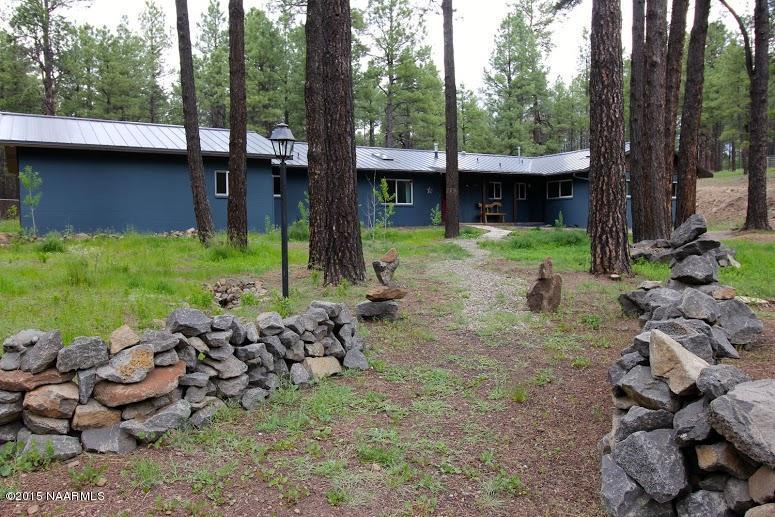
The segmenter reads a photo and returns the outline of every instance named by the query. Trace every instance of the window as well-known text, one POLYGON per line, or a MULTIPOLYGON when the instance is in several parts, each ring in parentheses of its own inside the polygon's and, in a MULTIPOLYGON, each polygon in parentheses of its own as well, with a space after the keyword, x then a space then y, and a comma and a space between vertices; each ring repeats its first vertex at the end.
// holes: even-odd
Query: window
POLYGON ((404 179, 387 179, 388 191, 395 205, 413 205, 413 185, 412 180, 404 179))
POLYGON ((488 198, 498 200, 502 199, 502 186, 501 182, 488 182, 488 198))
POLYGON ((273 173, 273 195, 276 199, 277 198, 281 197, 280 178, 279 174, 277 174, 273 173))
POLYGON ((527 187, 526 183, 516 183, 515 185, 516 199, 519 200, 526 200, 527 198, 527 187))
POLYGON ((631 197, 631 182, 628 178, 626 181, 626 197, 629 198, 631 197))
POLYGON ((215 197, 228 197, 229 193, 228 188, 228 171, 215 171, 215 197))
POLYGON ((671 185, 671 193, 672 199, 676 199, 677 197, 677 182, 675 181, 673 181, 671 185))
POLYGON ((572 180, 561 180, 557 181, 547 181, 547 199, 573 198, 573 187, 572 180))

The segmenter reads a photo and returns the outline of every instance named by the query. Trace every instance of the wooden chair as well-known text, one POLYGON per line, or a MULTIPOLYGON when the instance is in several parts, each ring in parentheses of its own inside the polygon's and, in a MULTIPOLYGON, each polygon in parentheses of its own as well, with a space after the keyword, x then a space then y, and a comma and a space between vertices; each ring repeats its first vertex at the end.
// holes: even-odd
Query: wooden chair
POLYGON ((502 206, 501 202, 494 202, 490 203, 478 203, 477 205, 480 210, 480 222, 487 224, 488 222, 488 218, 494 217, 496 220, 493 222, 505 222, 505 214, 502 210, 502 206))

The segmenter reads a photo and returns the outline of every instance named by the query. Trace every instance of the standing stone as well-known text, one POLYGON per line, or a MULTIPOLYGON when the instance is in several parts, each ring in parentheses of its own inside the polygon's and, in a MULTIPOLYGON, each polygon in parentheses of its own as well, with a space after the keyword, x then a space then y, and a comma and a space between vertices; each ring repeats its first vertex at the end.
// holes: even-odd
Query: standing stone
POLYGON ((81 440, 85 451, 101 453, 115 453, 122 454, 130 452, 136 449, 137 445, 135 438, 120 427, 120 423, 109 427, 90 428, 85 430, 81 433, 81 440))
POLYGON ((724 493, 701 490, 692 493, 679 501, 676 505, 677 514, 683 517, 732 517, 732 513, 725 502, 724 493))
POLYGON ((102 427, 110 427, 121 422, 121 411, 107 408, 94 399, 90 399, 86 404, 76 406, 72 422, 73 429, 82 431, 86 429, 102 427))
POLYGON ((562 279, 560 275, 552 274, 552 266, 551 259, 547 257, 539 268, 539 274, 538 278, 529 289, 527 295, 527 304, 529 309, 533 312, 552 312, 556 311, 561 302, 562 279))
POLYGON ((106 344, 98 337, 77 337, 70 345, 59 350, 57 357, 56 364, 57 369, 62 372, 92 368, 107 363, 109 358, 106 344))
POLYGON ((637 481, 650 496, 658 502, 664 503, 674 498, 687 487, 688 481, 683 456, 675 441, 675 431, 666 429, 659 429, 652 431, 641 431, 634 433, 617 445, 613 453, 613 457, 617 464, 632 478, 637 481))
POLYGON ((135 345, 139 343, 140 339, 136 332, 127 325, 123 325, 112 332, 109 339, 110 345, 110 352, 113 356, 124 349, 135 345))
POLYGON ((53 418, 71 418, 79 399, 78 386, 71 382, 68 383, 42 386, 25 394, 23 405, 25 409, 42 416, 53 418))
POLYGON ((763 504, 775 501, 775 470, 771 469, 766 466, 761 466, 748 480, 748 486, 749 492, 753 500, 759 504, 763 504))
POLYGON ((49 457, 49 451, 51 454, 50 458, 57 461, 63 461, 74 457, 82 453, 81 443, 77 437, 62 435, 44 435, 30 434, 20 441, 25 445, 20 453, 24 454, 32 450, 36 450, 42 457, 49 457))
POLYGON ((701 235, 707 231, 707 222, 705 218, 702 214, 692 214, 691 216, 672 232, 669 242, 670 247, 677 248, 697 239, 701 235))
POLYGON ((756 468, 752 463, 742 456, 726 441, 712 444, 700 445, 695 447, 698 465, 701 471, 706 472, 724 472, 741 479, 747 479, 755 472, 756 468))
POLYGON ((393 285, 392 281, 394 274, 400 263, 399 255, 395 248, 391 248, 380 260, 375 261, 372 263, 377 279, 382 285, 389 286, 393 285))
POLYGON ((51 368, 42 372, 35 374, 18 370, 8 372, 0 371, 0 389, 17 392, 22 391, 30 391, 39 386, 53 384, 63 383, 72 380, 74 374, 60 372, 55 368, 51 368))
POLYGON ((766 379, 757 381, 745 382, 737 385, 725 395, 717 398, 710 403, 710 418, 713 428, 733 444, 740 451, 754 460, 775 469, 775 399, 775 379, 766 379))
POLYGON ((37 415, 28 411, 23 411, 23 420, 24 424, 32 433, 44 435, 47 434, 56 434, 67 435, 70 429, 69 420, 66 418, 53 418, 37 415))
POLYGON ((85 370, 79 370, 76 374, 76 379, 79 391, 79 403, 84 404, 88 401, 92 394, 97 381, 96 368, 90 368, 85 370))
POLYGON ((667 378, 669 386, 672 392, 678 395, 683 395, 696 391, 696 380, 703 368, 708 366, 707 362, 687 350, 663 332, 655 329, 651 331, 650 340, 649 355, 652 375, 667 378))
POLYGON ((166 330, 172 333, 180 332, 186 337, 196 336, 210 331, 211 327, 212 319, 199 310, 188 308, 182 308, 176 310, 169 315, 166 322, 166 330))
POLYGON ((37 341, 32 347, 28 348, 21 358, 20 365, 21 370, 35 374, 42 372, 53 365, 57 359, 57 355, 63 345, 59 331, 55 331, 46 333, 38 337, 37 341))
POLYGON ((137 345, 133 347, 123 350, 111 358, 108 364, 97 369, 97 375, 102 379, 114 382, 127 384, 139 382, 144 379, 149 372, 154 368, 154 350, 153 345, 145 343, 137 345))
POLYGON ((174 390, 178 385, 178 380, 186 371, 185 363, 180 362, 174 366, 154 368, 141 382, 130 384, 123 384, 104 381, 97 384, 94 389, 94 398, 108 407, 116 407, 167 394, 174 390))

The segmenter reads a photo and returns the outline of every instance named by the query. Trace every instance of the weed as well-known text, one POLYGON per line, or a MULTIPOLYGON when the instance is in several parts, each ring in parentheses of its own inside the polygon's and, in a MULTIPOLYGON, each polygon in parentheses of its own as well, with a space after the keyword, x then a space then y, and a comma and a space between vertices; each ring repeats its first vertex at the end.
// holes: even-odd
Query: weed
POLYGON ((147 493, 155 486, 162 484, 164 475, 160 465, 149 459, 141 458, 134 461, 128 470, 121 471, 124 477, 129 478, 130 486, 136 489, 139 489, 147 493))
POLYGON ((585 369, 589 367, 592 361, 587 357, 581 356, 573 359, 571 363, 571 367, 578 369, 585 369))
POLYGON ((600 316, 591 314, 587 314, 581 318, 581 322, 592 330, 599 330, 601 324, 601 320, 600 316))
POLYGON ((91 486, 96 486, 107 470, 107 466, 96 466, 90 462, 83 466, 80 470, 74 468, 68 469, 68 474, 72 482, 73 488, 79 490, 84 487, 91 486))
POLYGON ((348 501, 348 494, 344 489, 340 488, 332 488, 325 493, 325 496, 328 503, 333 506, 340 506, 348 501))
POLYGON ((30 472, 47 469, 53 460, 54 451, 53 444, 47 441, 42 450, 38 445, 32 446, 25 450, 22 448, 24 444, 17 442, 6 442, 0 449, 0 476, 7 477, 15 473, 23 472, 30 472))
POLYGON ((64 243, 58 235, 52 234, 47 236, 44 240, 37 243, 36 248, 39 253, 47 254, 56 253, 61 253, 65 252, 65 247, 64 243))
POLYGON ((494 462, 494 449, 488 449, 481 452, 480 456, 480 460, 485 466, 489 467, 493 466, 494 462))
POLYGON ((547 385, 554 381, 554 375, 553 370, 549 368, 545 368, 536 373, 533 380, 534 384, 542 387, 547 385))

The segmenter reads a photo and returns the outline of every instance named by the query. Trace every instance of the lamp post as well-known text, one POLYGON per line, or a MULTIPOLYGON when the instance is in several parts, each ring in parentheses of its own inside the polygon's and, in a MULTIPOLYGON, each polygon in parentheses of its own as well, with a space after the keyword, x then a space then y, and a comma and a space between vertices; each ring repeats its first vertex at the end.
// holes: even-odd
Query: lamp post
POLYGON ((282 261, 282 294, 283 298, 289 297, 288 278, 288 229, 287 206, 287 187, 286 160, 291 160, 293 157, 293 151, 295 139, 288 125, 284 123, 279 123, 273 129, 270 138, 275 156, 280 162, 280 186, 281 208, 281 239, 282 261))

